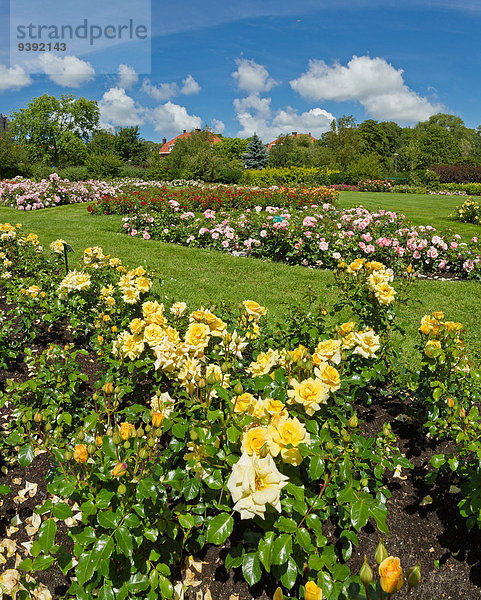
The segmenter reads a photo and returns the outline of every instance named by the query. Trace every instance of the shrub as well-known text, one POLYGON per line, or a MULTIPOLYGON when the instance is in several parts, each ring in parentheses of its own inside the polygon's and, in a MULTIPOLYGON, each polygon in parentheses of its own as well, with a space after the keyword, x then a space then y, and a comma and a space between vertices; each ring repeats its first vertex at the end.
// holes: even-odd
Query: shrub
POLYGON ((84 166, 79 166, 73 167, 67 167, 63 169, 59 170, 58 174, 61 179, 72 181, 84 181, 89 179, 88 169, 84 166))
POLYGON ((481 183, 481 166, 475 166, 464 164, 459 164, 455 165, 435 165, 431 167, 432 171, 438 174, 440 183, 481 183))
POLYGON ((90 177, 100 179, 118 177, 123 166, 122 160, 114 153, 105 153, 101 154, 92 154, 86 159, 85 164, 90 177))
POLYGON ((285 185, 291 186, 300 185, 328 185, 331 183, 330 178, 330 172, 316 168, 298 167, 287 167, 273 168, 268 168, 257 170, 250 169, 245 171, 242 176, 240 182, 244 185, 265 187, 276 185, 280 186, 285 185))
POLYGON ((380 192, 392 192, 393 190, 392 182, 388 180, 360 180, 357 185, 359 191, 380 192))

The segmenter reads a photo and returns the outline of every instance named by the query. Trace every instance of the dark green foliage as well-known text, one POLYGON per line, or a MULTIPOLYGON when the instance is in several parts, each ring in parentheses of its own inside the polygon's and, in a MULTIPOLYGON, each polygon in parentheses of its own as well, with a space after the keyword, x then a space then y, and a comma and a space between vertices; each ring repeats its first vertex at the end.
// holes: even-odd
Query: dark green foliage
POLYGON ((268 155, 265 146, 256 134, 256 132, 247 146, 246 151, 243 157, 244 164, 247 169, 261 169, 267 166, 268 160, 268 155))

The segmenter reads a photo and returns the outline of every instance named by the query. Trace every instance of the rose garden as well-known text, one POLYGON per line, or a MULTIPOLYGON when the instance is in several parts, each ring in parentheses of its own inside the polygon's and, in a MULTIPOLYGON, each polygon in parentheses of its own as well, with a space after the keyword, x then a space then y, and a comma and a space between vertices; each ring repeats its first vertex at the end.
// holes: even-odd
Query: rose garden
POLYGON ((481 372, 479 364, 481 251, 478 204, 470 198, 389 191, 389 183, 364 182, 367 191, 340 191, 334 186, 233 186, 127 180, 71 182, 52 175, 40 183, 21 178, 0 183, 1 397, 3 474, 0 483, 2 528, 0 584, 6 598, 145 599, 359 599, 480 597, 479 565, 471 559, 481 527, 481 372))

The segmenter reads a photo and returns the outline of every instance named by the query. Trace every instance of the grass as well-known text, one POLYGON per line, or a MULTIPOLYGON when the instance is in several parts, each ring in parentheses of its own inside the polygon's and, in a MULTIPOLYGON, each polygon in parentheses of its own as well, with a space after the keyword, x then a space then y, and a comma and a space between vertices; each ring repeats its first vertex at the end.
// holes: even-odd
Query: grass
MULTIPOLYGON (((121 217, 116 215, 93 217, 87 213, 86 205, 72 205, 38 211, 20 212, 12 208, 0 207, 0 222, 23 223, 24 230, 38 234, 42 244, 46 246, 60 236, 72 245, 77 254, 68 256, 73 265, 85 247, 99 245, 105 252, 121 258, 126 265, 135 266, 146 261, 149 267, 157 271, 163 281, 161 293, 170 299, 186 301, 192 308, 212 300, 225 300, 236 304, 245 299, 253 299, 266 306, 272 319, 281 319, 288 304, 303 297, 309 286, 331 305, 336 301, 337 291, 328 287, 335 281, 331 272, 262 261, 251 258, 238 258, 219 252, 189 248, 157 241, 133 238, 120 233, 121 217)), ((472 350, 481 346, 481 323, 478 316, 481 296, 479 283, 467 281, 424 281, 415 282, 410 303, 400 309, 401 320, 406 326, 406 337, 400 341, 406 362, 411 365, 415 364, 415 346, 420 319, 425 313, 443 309, 447 319, 462 322, 467 329, 466 338, 472 350)), ((456 198, 375 193, 342 192, 341 205, 345 207, 361 204, 371 209, 401 210, 415 222, 440 227, 456 198), (436 203, 442 204, 444 208, 433 211, 436 203)))
POLYGON ((477 225, 458 222, 448 218, 448 214, 453 214, 457 206, 462 205, 466 199, 459 196, 443 196, 412 194, 406 194, 382 192, 341 192, 340 201, 336 204, 342 208, 349 208, 362 205, 370 211, 377 210, 381 208, 387 210, 405 214, 408 219, 415 225, 432 225, 438 229, 451 228, 464 237, 469 238, 481 235, 481 227, 477 225))

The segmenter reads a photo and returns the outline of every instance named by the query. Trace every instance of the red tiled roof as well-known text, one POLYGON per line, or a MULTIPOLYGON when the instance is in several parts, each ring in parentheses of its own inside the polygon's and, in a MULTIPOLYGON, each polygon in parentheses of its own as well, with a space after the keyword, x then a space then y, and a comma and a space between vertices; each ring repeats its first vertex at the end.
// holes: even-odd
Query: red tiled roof
MULTIPOLYGON (((317 140, 309 133, 301 133, 293 132, 292 134, 288 134, 287 138, 288 137, 293 137, 300 138, 298 137, 308 136, 310 139, 311 143, 313 143, 317 140)), ((274 146, 279 140, 279 138, 277 138, 268 145, 267 149, 270 150, 272 146, 274 146)))
MULTIPOLYGON (((184 139, 189 137, 195 132, 185 132, 175 137, 169 141, 164 144, 159 151, 160 155, 168 155, 171 151, 176 142, 180 139, 184 139)), ((212 144, 214 144, 221 141, 221 138, 215 134, 211 133, 210 136, 211 136, 212 144)))

